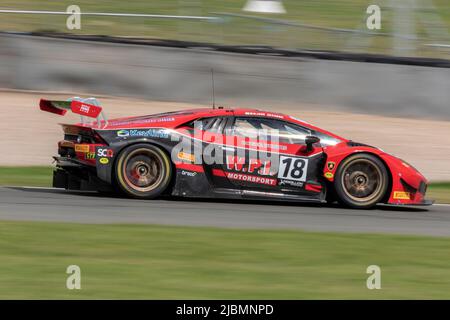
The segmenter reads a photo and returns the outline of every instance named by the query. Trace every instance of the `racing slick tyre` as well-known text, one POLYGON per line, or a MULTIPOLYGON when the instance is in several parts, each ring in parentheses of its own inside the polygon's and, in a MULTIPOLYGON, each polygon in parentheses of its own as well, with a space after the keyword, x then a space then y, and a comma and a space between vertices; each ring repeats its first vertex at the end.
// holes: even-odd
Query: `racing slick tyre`
POLYGON ((334 183, 335 189, 339 202, 351 208, 364 209, 368 209, 373 207, 378 203, 382 201, 386 194, 389 184, 389 176, 386 168, 383 162, 373 155, 367 154, 356 154, 344 159, 337 170, 334 183))
POLYGON ((117 184, 124 193, 132 197, 142 199, 153 199, 161 195, 167 189, 171 182, 172 170, 171 162, 169 156, 159 148, 155 146, 147 144, 137 144, 126 148, 120 154, 115 166, 115 173, 117 184))

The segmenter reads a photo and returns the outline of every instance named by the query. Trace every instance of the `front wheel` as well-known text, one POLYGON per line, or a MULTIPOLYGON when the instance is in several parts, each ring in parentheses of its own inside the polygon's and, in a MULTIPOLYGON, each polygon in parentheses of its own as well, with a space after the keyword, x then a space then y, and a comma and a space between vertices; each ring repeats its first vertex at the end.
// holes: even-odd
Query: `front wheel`
POLYGON ((387 170, 383 162, 375 156, 368 154, 356 154, 345 159, 340 165, 336 174, 334 183, 339 202, 349 207, 363 209, 368 209, 374 206, 378 203, 382 201, 385 196, 388 189, 389 182, 389 178, 387 170))
POLYGON ((172 169, 170 160, 166 153, 156 146, 145 144, 137 144, 129 147, 122 151, 119 156, 115 166, 115 172, 118 185, 123 192, 132 197, 144 199, 152 199, 157 197, 163 193, 168 187, 171 181, 172 169))

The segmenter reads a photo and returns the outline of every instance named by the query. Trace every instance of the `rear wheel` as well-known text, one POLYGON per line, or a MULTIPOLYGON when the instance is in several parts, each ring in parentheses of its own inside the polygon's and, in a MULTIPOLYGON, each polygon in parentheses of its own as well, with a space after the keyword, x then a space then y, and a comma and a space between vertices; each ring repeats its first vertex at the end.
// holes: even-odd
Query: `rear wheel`
POLYGON ((166 153, 156 146, 144 144, 137 144, 129 147, 122 151, 119 156, 115 166, 115 173, 117 178, 117 182, 120 189, 128 195, 136 198, 149 199, 155 198, 162 194, 168 187, 171 181, 172 169, 169 158, 166 153))
POLYGON ((375 156, 368 154, 356 154, 345 159, 340 165, 337 171, 334 184, 338 200, 345 205, 354 208, 367 209, 373 207, 383 199, 388 189, 389 182, 389 178, 387 170, 384 164, 375 156))

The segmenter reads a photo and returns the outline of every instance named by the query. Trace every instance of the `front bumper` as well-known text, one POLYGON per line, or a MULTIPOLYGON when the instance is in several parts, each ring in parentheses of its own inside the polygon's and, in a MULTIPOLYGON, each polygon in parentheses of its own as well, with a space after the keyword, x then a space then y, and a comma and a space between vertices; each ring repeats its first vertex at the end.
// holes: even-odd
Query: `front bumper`
POLYGON ((414 207, 429 206, 433 205, 435 202, 435 200, 423 199, 425 200, 423 200, 419 202, 402 202, 404 203, 399 202, 387 203, 388 206, 408 207, 414 207))
POLYGON ((416 206, 430 206, 434 204, 435 202, 435 200, 430 200, 426 199, 428 200, 423 200, 422 203, 413 204, 416 206))

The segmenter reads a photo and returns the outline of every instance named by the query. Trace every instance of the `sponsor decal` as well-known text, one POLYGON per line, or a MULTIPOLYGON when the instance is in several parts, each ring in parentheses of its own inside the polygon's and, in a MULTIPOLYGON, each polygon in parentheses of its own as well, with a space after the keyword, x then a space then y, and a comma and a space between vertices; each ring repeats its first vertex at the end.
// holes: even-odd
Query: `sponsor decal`
POLYGON ((90 150, 90 146, 86 144, 79 144, 75 145, 75 152, 86 153, 88 153, 90 150))
POLYGON ((80 108, 80 111, 84 113, 89 113, 90 109, 90 107, 86 105, 82 104, 80 108))
POLYGON ((245 112, 245 115, 254 116, 271 117, 277 118, 280 119, 284 119, 284 116, 282 115, 277 114, 273 113, 263 112, 245 112))
POLYGON ((335 167, 336 163, 334 162, 327 162, 327 167, 329 171, 333 171, 333 170, 335 167))
POLYGON ((286 151, 288 146, 275 144, 259 141, 251 141, 243 140, 242 142, 241 140, 241 145, 245 147, 254 147, 254 148, 267 150, 274 151, 279 150, 286 151))
POLYGON ((185 176, 193 177, 197 175, 197 172, 194 172, 182 170, 181 173, 184 177, 185 176))
POLYGON ((247 165, 244 157, 234 156, 226 156, 226 165, 228 170, 250 173, 250 174, 267 175, 271 175, 271 161, 267 160, 266 161, 262 161, 258 159, 254 159, 250 158, 247 165))
POLYGON ((103 148, 99 148, 97 151, 97 156, 100 157, 106 157, 110 158, 114 156, 114 153, 112 149, 103 148))
POLYGON ((399 191, 395 191, 393 197, 394 199, 405 200, 410 200, 410 193, 408 192, 399 191))
POLYGON ((302 181, 302 182, 306 181, 308 165, 308 159, 302 158, 284 156, 280 156, 280 167, 278 173, 278 178, 281 179, 298 181, 302 181))
POLYGON ((169 134, 166 130, 162 129, 132 129, 130 130, 121 130, 117 131, 117 136, 120 137, 143 137, 162 138, 168 138, 169 134))
POLYGON ((170 122, 175 121, 175 118, 173 117, 163 117, 161 118, 139 119, 132 120, 126 121, 110 121, 109 124, 112 125, 117 126, 128 125, 138 123, 151 123, 170 122))
POLYGON ((121 130, 117 131, 117 136, 120 137, 128 137, 129 135, 129 131, 127 130, 121 130))
POLYGON ((85 158, 86 160, 90 160, 95 159, 95 152, 89 152, 85 154, 85 158))
POLYGON ((100 163, 105 165, 109 163, 109 159, 107 158, 100 158, 99 161, 100 163))
POLYGON ((183 152, 179 152, 177 155, 177 156, 180 160, 184 160, 190 162, 195 162, 195 156, 192 154, 187 153, 183 152))
POLYGON ((78 101, 75 100, 71 102, 71 108, 72 112, 80 115, 89 117, 93 118, 97 118, 102 110, 102 108, 98 106, 88 104, 78 101))
POLYGON ((281 179, 280 180, 278 184, 281 186, 288 186, 301 188, 305 185, 304 184, 303 182, 289 180, 281 179))
POLYGON ((229 172, 225 172, 226 177, 231 180, 236 180, 253 183, 260 184, 275 186, 276 186, 277 182, 277 180, 272 178, 263 177, 245 174, 229 172))
POLYGON ((330 172, 326 172, 324 175, 326 178, 331 179, 334 177, 334 174, 330 172))

